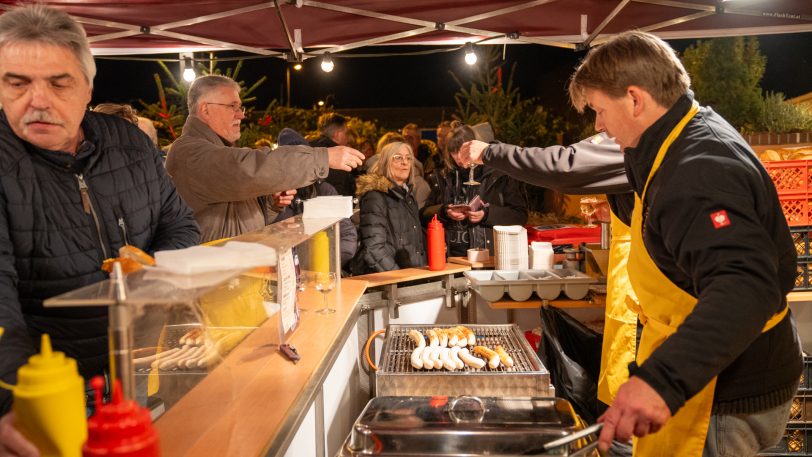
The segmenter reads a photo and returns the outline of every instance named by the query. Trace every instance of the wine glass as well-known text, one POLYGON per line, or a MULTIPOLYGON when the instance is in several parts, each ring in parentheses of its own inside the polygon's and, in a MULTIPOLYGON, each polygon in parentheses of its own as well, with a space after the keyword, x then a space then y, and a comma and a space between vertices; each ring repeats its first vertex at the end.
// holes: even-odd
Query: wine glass
POLYGON ((592 222, 592 215, 597 211, 596 204, 598 203, 598 199, 594 197, 584 197, 580 199, 580 210, 582 215, 586 218, 587 222, 586 227, 596 227, 592 222))
POLYGON ((328 307, 328 300, 327 295, 334 289, 336 282, 336 273, 332 272, 314 272, 313 282, 316 290, 323 294, 323 307, 315 312, 318 314, 331 314, 336 312, 336 309, 328 307))
POLYGON ((469 185, 478 185, 481 183, 475 180, 474 171, 478 164, 474 163, 470 163, 472 164, 469 167, 469 176, 468 181, 466 181, 462 184, 469 185))

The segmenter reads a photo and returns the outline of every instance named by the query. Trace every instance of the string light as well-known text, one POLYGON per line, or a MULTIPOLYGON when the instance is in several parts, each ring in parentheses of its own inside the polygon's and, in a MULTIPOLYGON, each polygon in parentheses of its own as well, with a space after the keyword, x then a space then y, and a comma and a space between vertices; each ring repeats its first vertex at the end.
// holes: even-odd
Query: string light
POLYGON ((321 64, 321 69, 325 72, 329 73, 330 72, 334 69, 334 64, 329 52, 325 52, 322 59, 321 64))
POLYGON ((469 42, 465 46, 465 54, 464 61, 469 65, 474 65, 477 61, 477 56, 475 52, 473 43, 469 42))
POLYGON ((183 57, 184 67, 182 74, 183 79, 187 82, 191 82, 195 80, 196 74, 194 69, 193 62, 191 57, 185 56, 187 57, 183 57))
POLYGON ((301 63, 297 63, 293 65, 293 69, 297 71, 301 70, 302 69, 302 65, 301 63))

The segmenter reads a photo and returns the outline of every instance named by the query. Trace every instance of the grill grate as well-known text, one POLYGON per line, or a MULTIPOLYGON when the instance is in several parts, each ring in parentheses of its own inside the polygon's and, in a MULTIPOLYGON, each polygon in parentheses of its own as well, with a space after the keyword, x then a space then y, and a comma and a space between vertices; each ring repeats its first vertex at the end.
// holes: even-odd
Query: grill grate
MULTIPOLYGON (((534 365, 519 340, 522 336, 515 331, 513 325, 467 325, 476 335, 477 345, 487 346, 492 349, 497 345, 501 345, 514 361, 514 367, 508 368, 501 364, 498 368, 492 369, 486 364, 483 368, 477 369, 467 366, 456 372, 502 372, 521 373, 538 372, 538 368, 534 365)), ((381 372, 394 373, 439 373, 443 372, 450 373, 448 370, 416 369, 411 365, 410 358, 415 345, 409 334, 409 330, 418 330, 425 336, 427 330, 435 328, 445 329, 457 327, 455 325, 397 326, 391 325, 387 335, 389 351, 384 356, 381 372)))

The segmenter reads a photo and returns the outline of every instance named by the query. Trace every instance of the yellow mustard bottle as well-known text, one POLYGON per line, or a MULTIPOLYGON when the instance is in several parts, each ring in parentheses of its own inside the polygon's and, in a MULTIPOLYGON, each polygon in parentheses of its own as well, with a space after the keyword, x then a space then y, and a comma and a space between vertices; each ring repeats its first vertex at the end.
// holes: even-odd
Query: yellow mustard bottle
POLYGON ((41 352, 30 357, 28 363, 18 369, 18 384, 13 390, 13 410, 16 416, 16 428, 37 447, 43 457, 81 457, 82 444, 87 440, 87 424, 85 406, 84 382, 78 372, 76 361, 59 351, 52 351, 50 337, 43 333, 41 341, 41 352))

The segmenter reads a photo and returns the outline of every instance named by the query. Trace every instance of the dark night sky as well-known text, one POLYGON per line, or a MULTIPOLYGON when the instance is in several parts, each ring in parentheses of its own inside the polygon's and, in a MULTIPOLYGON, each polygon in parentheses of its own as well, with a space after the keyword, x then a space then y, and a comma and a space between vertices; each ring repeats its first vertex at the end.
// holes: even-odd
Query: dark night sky
MULTIPOLYGON (((291 72, 291 97, 293 106, 308 107, 330 95, 334 106, 340 108, 454 106, 454 94, 459 88, 450 75, 450 70, 464 79, 471 71, 463 62, 461 50, 424 56, 406 56, 371 58, 337 58, 334 72, 327 74, 319 69, 319 59, 307 60, 301 72, 291 72)), ((541 104, 556 112, 567 108, 565 88, 567 79, 582 55, 569 50, 535 45, 514 45, 507 48, 507 69, 515 61, 517 65, 514 81, 524 97, 539 97, 541 104)), ((767 69, 761 85, 764 90, 782 92, 789 98, 812 91, 812 33, 763 36, 759 39, 762 53, 767 56, 767 69)), ((97 59, 98 71, 95 82, 94 104, 105 101, 128 102, 139 108, 138 100, 157 101, 157 92, 151 74, 161 71, 156 63, 97 59)), ((245 61, 239 77, 250 85, 264 74, 269 78, 256 93, 259 100, 258 107, 263 107, 273 98, 279 99, 284 93, 286 63, 277 57, 245 61)), ((383 46, 350 51, 361 54, 423 50, 427 47, 387 47, 383 46)), ((670 42, 677 50, 683 50, 695 40, 679 40, 670 42)), ((219 56, 240 56, 236 53, 221 52, 219 56)), ((221 64, 220 68, 233 67, 234 62, 221 64)), ((178 58, 176 54, 164 57, 178 58)), ((169 67, 178 68, 176 62, 169 67)))

